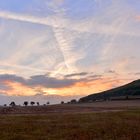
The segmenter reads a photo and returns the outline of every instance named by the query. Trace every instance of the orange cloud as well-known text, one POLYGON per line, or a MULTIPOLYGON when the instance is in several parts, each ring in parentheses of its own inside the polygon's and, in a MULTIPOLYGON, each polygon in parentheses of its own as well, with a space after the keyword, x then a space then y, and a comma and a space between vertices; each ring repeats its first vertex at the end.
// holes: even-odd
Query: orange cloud
POLYGON ((6 85, 7 85, 12 88, 10 88, 10 89, 6 91, 7 95, 11 95, 22 96, 26 96, 35 95, 35 90, 22 84, 17 82, 5 81, 6 85))
POLYGON ((48 89, 50 90, 46 89, 46 90, 49 94, 53 93, 54 94, 66 96, 73 95, 80 95, 84 96, 88 94, 96 93, 110 89, 114 87, 121 86, 123 82, 124 85, 127 82, 124 80, 125 81, 121 80, 112 80, 109 78, 103 78, 105 79, 101 79, 88 82, 80 82, 70 87, 55 89, 48 89))
POLYGON ((84 96, 88 94, 96 93, 110 89, 114 87, 116 87, 126 83, 128 81, 124 80, 117 80, 117 78, 112 79, 114 78, 107 77, 95 79, 90 79, 76 80, 76 82, 67 86, 57 87, 52 85, 51 84, 49 88, 46 83, 43 83, 47 86, 42 86, 41 84, 29 85, 20 77, 13 77, 8 80, 7 76, 2 79, 7 79, 5 80, 1 80, 2 83, 7 86, 7 88, 2 90, 1 88, 0 92, 3 94, 6 94, 11 96, 15 95, 16 96, 30 96, 38 94, 47 95, 54 95, 69 96, 73 96, 79 95, 84 96), (20 82, 21 81, 23 82, 20 82))

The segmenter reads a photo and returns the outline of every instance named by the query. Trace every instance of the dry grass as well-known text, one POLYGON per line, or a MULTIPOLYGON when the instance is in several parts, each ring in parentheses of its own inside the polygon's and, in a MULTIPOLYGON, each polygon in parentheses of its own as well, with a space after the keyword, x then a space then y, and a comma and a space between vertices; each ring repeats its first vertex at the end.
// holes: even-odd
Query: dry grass
POLYGON ((135 111, 115 112, 102 113, 70 114, 58 114, 38 115, 14 115, 0 116, 0 140, 140 140, 140 110, 135 111))

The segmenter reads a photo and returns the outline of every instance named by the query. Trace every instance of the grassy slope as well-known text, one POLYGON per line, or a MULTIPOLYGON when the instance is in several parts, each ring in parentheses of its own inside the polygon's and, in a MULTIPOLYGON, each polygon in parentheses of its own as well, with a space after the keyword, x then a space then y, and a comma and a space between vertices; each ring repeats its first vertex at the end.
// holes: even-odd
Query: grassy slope
POLYGON ((134 81, 130 83, 123 86, 122 86, 109 90, 99 93, 95 94, 92 94, 88 96, 84 97, 79 100, 81 102, 87 102, 91 100, 102 99, 108 99, 112 97, 115 97, 126 96, 124 97, 129 96, 140 96, 140 80, 135 80, 137 81, 134 81))
POLYGON ((26 139, 33 140, 140 140, 140 110, 138 111, 117 112, 113 113, 104 113, 76 114, 60 114, 62 115, 57 114, 39 115, 17 116, 0 116, 0 140, 28 140, 26 139))

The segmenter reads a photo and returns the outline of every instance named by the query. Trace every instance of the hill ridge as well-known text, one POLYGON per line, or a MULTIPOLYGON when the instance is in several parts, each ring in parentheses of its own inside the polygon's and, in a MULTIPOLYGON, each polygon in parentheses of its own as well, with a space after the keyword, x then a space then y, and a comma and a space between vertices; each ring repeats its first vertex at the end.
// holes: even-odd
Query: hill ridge
POLYGON ((122 99, 131 99, 140 98, 139 95, 140 97, 140 79, 133 81, 127 84, 123 85, 122 86, 111 89, 101 92, 93 94, 91 94, 85 97, 80 98, 79 102, 90 102, 100 100, 113 100, 117 99, 115 100, 119 99, 117 100, 122 99))

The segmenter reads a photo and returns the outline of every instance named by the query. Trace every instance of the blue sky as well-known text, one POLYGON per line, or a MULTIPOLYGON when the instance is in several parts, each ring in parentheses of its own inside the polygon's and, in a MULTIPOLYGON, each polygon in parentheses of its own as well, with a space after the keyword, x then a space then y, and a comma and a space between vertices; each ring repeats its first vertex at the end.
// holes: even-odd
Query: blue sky
POLYGON ((6 96, 6 98, 18 96, 22 98, 24 96, 34 96, 37 94, 44 96, 53 95, 78 97, 92 93, 101 91, 118 86, 139 78, 140 74, 140 54, 140 46, 139 48, 140 40, 140 1, 136 0, 77 0, 79 1, 71 0, 0 0, 0 78, 1 84, 0 91, 2 96, 6 96), (39 76, 33 81, 37 84, 31 84, 32 80, 32 76, 39 76), (44 82, 48 82, 48 85, 40 83, 40 76, 44 82), (73 77, 66 77, 70 74, 77 74, 73 77), (55 84, 57 87, 50 87, 49 84, 55 84), (23 89, 28 89, 29 92, 23 93, 23 89), (25 80, 17 80, 17 77, 23 79, 25 80), (66 85, 62 82, 70 83, 66 85), (88 74, 80 74, 84 72, 88 74), (107 85, 103 85, 103 83, 107 83, 107 85), (82 89, 83 93, 79 93, 82 89))

